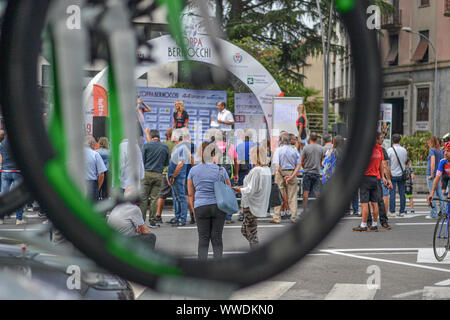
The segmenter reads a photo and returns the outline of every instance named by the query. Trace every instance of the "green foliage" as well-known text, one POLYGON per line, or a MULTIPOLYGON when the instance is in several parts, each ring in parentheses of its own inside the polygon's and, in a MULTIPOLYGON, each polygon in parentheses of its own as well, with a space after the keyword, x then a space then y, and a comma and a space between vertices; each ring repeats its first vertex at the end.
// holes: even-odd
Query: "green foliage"
MULTIPOLYGON (((250 37, 259 44, 269 47, 277 48, 280 52, 276 61, 278 72, 288 80, 297 81, 302 79, 301 68, 306 65, 307 56, 314 56, 323 52, 322 43, 322 36, 320 32, 320 20, 316 0, 265 0, 261 1, 223 0, 214 0, 217 10, 216 15, 228 40, 237 41, 250 37)), ((331 5, 331 0, 320 0, 323 19, 325 23, 325 30, 328 30, 331 5)), ((383 0, 371 0, 372 3, 378 6, 383 14, 394 11, 393 5, 383 0)), ((334 25, 339 18, 335 9, 332 14, 334 25)), ((330 49, 335 52, 342 50, 339 46, 332 45, 330 49)), ((336 36, 335 30, 332 30, 331 36, 334 40, 336 36)), ((343 2, 354 2, 359 0, 344 0, 343 2)))
POLYGON ((417 132, 412 136, 406 136, 402 138, 401 143, 402 146, 405 147, 408 152, 408 156, 411 160, 413 164, 420 164, 427 161, 428 154, 429 152, 427 143, 427 139, 433 135, 429 132, 417 132))

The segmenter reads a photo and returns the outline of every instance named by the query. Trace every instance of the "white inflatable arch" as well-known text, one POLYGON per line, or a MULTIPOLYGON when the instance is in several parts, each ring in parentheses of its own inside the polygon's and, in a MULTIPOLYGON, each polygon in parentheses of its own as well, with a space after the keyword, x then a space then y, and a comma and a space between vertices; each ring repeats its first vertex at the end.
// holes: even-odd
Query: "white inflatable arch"
MULTIPOLYGON (((216 38, 216 41, 220 49, 220 53, 216 50, 212 41, 211 37, 199 35, 195 37, 186 37, 185 40, 188 45, 188 59, 195 61, 214 65, 226 69, 246 84, 258 100, 265 115, 270 132, 272 128, 272 112, 273 98, 279 96, 281 91, 277 83, 268 71, 254 58, 249 54, 240 48, 224 40, 216 38)), ((141 66, 136 69, 136 80, 153 68, 172 62, 183 61, 187 59, 183 56, 180 48, 169 34, 151 40, 148 42, 152 47, 151 57, 155 62, 141 66)), ((84 92, 84 108, 86 116, 86 123, 92 124, 92 119, 94 107, 94 85, 102 87, 107 91, 107 76, 108 78, 107 68, 105 68, 94 77, 89 83, 84 92)))

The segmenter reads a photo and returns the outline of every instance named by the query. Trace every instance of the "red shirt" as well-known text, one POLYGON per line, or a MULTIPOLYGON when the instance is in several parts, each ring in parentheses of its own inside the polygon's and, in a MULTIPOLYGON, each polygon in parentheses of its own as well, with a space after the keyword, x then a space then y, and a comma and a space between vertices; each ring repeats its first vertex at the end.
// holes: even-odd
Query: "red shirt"
POLYGON ((375 176, 379 179, 381 179, 380 170, 381 161, 385 159, 383 154, 382 147, 378 144, 376 144, 373 150, 370 162, 369 163, 368 167, 365 173, 366 176, 375 176))

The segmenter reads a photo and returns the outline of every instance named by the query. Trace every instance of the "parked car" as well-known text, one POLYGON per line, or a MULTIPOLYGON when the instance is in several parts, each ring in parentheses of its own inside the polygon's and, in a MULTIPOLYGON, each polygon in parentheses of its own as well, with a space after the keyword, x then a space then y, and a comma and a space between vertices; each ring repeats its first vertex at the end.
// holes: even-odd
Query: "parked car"
POLYGON ((86 270, 90 267, 80 264, 80 257, 63 257, 28 249, 24 246, 8 244, 0 244, 0 299, 31 299, 38 300, 42 299, 55 300, 134 300, 134 293, 129 282, 116 276, 100 270, 86 270))

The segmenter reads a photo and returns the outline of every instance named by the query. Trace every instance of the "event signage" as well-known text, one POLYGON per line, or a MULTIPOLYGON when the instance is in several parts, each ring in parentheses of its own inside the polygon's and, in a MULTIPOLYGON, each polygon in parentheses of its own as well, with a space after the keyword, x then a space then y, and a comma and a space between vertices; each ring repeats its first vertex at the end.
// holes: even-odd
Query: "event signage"
MULTIPOLYGON (((266 139, 265 132, 260 130, 267 130, 267 125, 264 113, 260 105, 258 100, 254 94, 250 93, 236 93, 234 97, 235 111, 234 113, 235 117, 235 130, 247 130, 249 129, 253 131, 253 139, 259 138, 260 139, 266 139)), ((238 131, 238 136, 240 135, 238 131)))
POLYGON ((216 105, 220 101, 227 101, 227 95, 225 91, 202 90, 197 90, 173 88, 137 87, 137 93, 152 110, 149 112, 144 112, 141 124, 143 128, 155 129, 160 131, 161 140, 165 140, 165 131, 173 125, 174 102, 181 99, 189 116, 189 122, 188 126, 192 139, 195 144, 201 142, 207 130, 211 128, 210 124, 212 119, 217 119, 218 110, 216 105))
POLYGON ((383 146, 387 149, 387 148, 391 147, 392 127, 392 108, 393 108, 392 104, 381 104, 378 125, 378 132, 382 132, 384 140, 383 146))
MULTIPOLYGON (((183 57, 181 49, 170 35, 166 35, 147 41, 152 48, 150 57, 147 53, 140 52, 139 55, 147 58, 151 58, 152 62, 139 65, 136 69, 135 74, 136 80, 153 69, 171 62, 184 61, 188 59, 199 62, 220 67, 232 74, 248 87, 249 90, 254 94, 260 105, 264 113, 267 123, 269 129, 272 129, 273 99, 279 95, 281 91, 278 85, 270 73, 253 57, 245 51, 229 42, 219 38, 215 39, 216 43, 213 43, 213 38, 209 36, 194 32, 185 38, 188 48, 188 57, 183 57)), ((92 123, 93 105, 93 84, 99 85, 108 90, 106 67, 90 81, 84 93, 84 105, 86 117, 86 124, 92 123)))
POLYGON ((285 131, 293 134, 298 135, 298 130, 296 124, 298 117, 298 106, 304 102, 304 97, 278 97, 273 100, 273 112, 274 116, 273 123, 273 129, 276 129, 280 131, 285 131))

